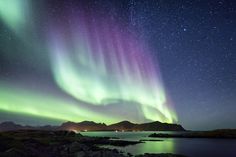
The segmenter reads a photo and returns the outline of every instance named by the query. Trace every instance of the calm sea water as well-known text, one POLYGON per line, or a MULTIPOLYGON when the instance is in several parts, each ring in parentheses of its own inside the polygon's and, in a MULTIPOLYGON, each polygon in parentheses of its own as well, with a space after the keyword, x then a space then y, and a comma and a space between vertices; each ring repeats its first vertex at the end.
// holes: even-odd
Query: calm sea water
MULTIPOLYGON (((124 152, 134 154, 134 155, 148 153, 169 153, 180 154, 185 155, 191 157, 236 157, 236 139, 212 139, 202 138, 198 139, 184 138, 152 138, 146 137, 155 132, 83 132, 80 134, 88 136, 105 137, 117 137, 124 140, 130 140, 153 139, 159 139, 164 141, 145 141, 145 143, 141 143, 136 145, 132 145, 124 147, 106 146, 109 148, 115 148, 124 152)), ((173 133, 172 131, 167 133, 173 133)))

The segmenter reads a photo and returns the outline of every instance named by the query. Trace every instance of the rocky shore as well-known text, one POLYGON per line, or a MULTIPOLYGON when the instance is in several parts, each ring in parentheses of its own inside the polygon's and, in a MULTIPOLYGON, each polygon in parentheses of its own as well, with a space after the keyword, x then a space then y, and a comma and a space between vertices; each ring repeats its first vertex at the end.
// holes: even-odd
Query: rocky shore
MULTIPOLYGON (((132 154, 121 152, 115 149, 102 148, 98 146, 104 145, 123 146, 138 144, 144 141, 135 141, 113 140, 109 138, 105 137, 100 138, 96 137, 86 137, 71 131, 56 131, 22 130, 16 131, 9 131, 0 133, 0 156, 3 157, 64 157, 122 157, 133 156, 132 154)), ((141 155, 138 155, 138 157, 180 157, 182 156, 171 154, 145 154, 141 155)))

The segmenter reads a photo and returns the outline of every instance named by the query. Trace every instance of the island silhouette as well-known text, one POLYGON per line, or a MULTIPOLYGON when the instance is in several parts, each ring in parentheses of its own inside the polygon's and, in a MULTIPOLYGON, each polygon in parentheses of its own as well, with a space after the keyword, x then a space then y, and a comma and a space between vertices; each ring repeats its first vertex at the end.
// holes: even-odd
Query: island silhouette
POLYGON ((162 123, 158 121, 146 123, 137 124, 126 120, 127 121, 123 121, 113 124, 107 125, 104 123, 98 123, 91 121, 84 121, 76 123, 77 122, 70 122, 70 121, 60 124, 62 125, 56 126, 47 125, 43 126, 34 126, 15 124, 16 123, 10 121, 1 123, 0 126, 0 131, 21 130, 63 130, 79 132, 80 131, 185 131, 185 130, 181 125, 177 124, 162 123))

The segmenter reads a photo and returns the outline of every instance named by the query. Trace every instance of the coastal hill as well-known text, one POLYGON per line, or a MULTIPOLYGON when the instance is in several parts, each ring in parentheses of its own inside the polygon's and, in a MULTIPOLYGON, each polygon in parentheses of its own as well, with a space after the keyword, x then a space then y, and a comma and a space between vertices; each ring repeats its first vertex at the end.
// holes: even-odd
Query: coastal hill
POLYGON ((185 130, 181 125, 175 124, 162 123, 157 121, 148 123, 136 124, 132 123, 128 121, 123 121, 118 123, 110 125, 107 127, 111 130, 121 130, 128 131, 126 130, 135 131, 183 131, 185 130))
POLYGON ((128 121, 122 121, 114 124, 112 124, 107 127, 111 130, 138 130, 134 128, 136 127, 134 126, 137 126, 137 124, 132 123, 128 121))
POLYGON ((72 122, 66 122, 62 124, 62 125, 57 128, 60 130, 72 130, 81 131, 92 130, 90 131, 99 130, 106 130, 107 126, 106 124, 102 123, 96 123, 92 121, 83 121, 78 123, 72 122))
POLYGON ((0 131, 21 130, 64 130, 83 131, 185 131, 185 130, 181 125, 177 124, 172 124, 157 122, 159 121, 147 123, 137 124, 127 121, 122 121, 118 123, 107 125, 103 123, 96 123, 92 121, 83 121, 78 123, 72 122, 67 122, 63 123, 59 126, 52 126, 48 125, 44 126, 24 126, 17 124, 13 122, 4 122, 0 124, 0 131))

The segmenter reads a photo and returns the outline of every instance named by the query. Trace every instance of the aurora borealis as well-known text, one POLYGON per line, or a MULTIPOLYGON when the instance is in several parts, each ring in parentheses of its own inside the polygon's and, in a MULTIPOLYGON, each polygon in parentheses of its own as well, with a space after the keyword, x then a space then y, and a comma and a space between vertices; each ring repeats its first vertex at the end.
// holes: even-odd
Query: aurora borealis
POLYGON ((143 111, 144 117, 150 120, 157 120, 171 123, 176 118, 174 113, 169 106, 165 91, 160 78, 161 77, 154 65, 148 52, 140 41, 135 40, 129 32, 121 32, 116 24, 112 25, 109 21, 104 22, 98 18, 92 22, 86 19, 94 19, 92 17, 78 18, 78 23, 75 19, 70 25, 69 30, 65 27, 61 28, 57 31, 56 26, 52 26, 54 29, 52 33, 50 49, 52 62, 52 68, 54 73, 54 77, 59 87, 75 98, 91 104, 92 105, 110 105, 113 103, 126 102, 128 106, 130 102, 134 102, 140 105, 140 109, 143 111))
MULTIPOLYGON (((172 3, 159 1, 114 0, 70 0, 66 1, 46 0, 37 1, 25 0, 0 0, 0 9, 0 113, 5 113, 0 116, 0 121, 11 120, 18 120, 19 114, 36 119, 43 119, 51 123, 70 121, 77 122, 87 120, 98 122, 104 122, 108 124, 124 120, 129 120, 136 123, 155 121, 174 123, 184 123, 188 128, 193 128, 190 118, 198 124, 202 123, 208 127, 208 120, 217 119, 224 121, 231 121, 230 115, 227 119, 221 118, 228 110, 234 116, 233 109, 235 82, 232 74, 235 70, 231 69, 234 65, 232 51, 236 49, 233 43, 235 34, 226 32, 235 28, 235 23, 227 6, 233 6, 223 2, 225 8, 219 11, 217 6, 222 4, 213 2, 206 5, 202 2, 191 4, 183 2, 172 3), (229 15, 228 19, 218 16, 217 11, 220 15, 225 14, 229 15), (210 16, 216 16, 216 21, 207 22, 213 18, 210 16), (219 21, 224 19, 227 21, 221 26, 219 21), (211 5, 216 6, 216 11, 211 11, 211 5), (191 19, 187 18, 190 13, 191 19), (195 9, 191 9, 192 5, 195 9)), ((22 123, 30 123, 29 120, 18 121, 22 123)), ((210 127, 214 128, 215 124, 210 127)))
MULTIPOLYGON (((48 32, 43 37, 47 42, 45 45, 45 49, 49 55, 53 78, 58 87, 64 92, 74 98, 73 103, 53 96, 43 94, 46 99, 40 100, 41 94, 37 91, 29 91, 23 88, 14 88, 5 83, 1 85, 2 89, 1 94, 3 98, 1 101, 1 109, 10 112, 23 113, 48 118, 73 121, 90 120, 101 122, 114 122, 122 119, 122 115, 116 114, 114 118, 99 111, 100 105, 104 108, 114 105, 125 104, 122 109, 126 110, 127 106, 132 105, 140 111, 139 119, 132 119, 135 121, 147 121, 145 120, 159 121, 171 123, 177 120, 175 113, 171 106, 164 89, 159 70, 155 67, 149 52, 148 48, 142 40, 136 38, 134 34, 123 28, 117 21, 106 18, 102 18, 96 17, 96 14, 84 15, 88 13, 82 10, 81 13, 69 14, 64 14, 67 18, 72 20, 69 24, 59 21, 50 20, 48 32), (93 105, 98 106, 93 109, 93 105), (54 114, 49 113, 54 112, 54 114)), ((2 2, 1 13, 2 20, 24 43, 24 36, 31 38, 32 42, 35 43, 32 34, 28 33, 25 28, 32 31, 41 33, 40 30, 36 30, 29 24, 34 22, 33 17, 29 17, 31 22, 26 22, 27 13, 34 9, 30 7, 29 1, 19 1, 9 0, 11 1, 2 2), (11 14, 8 18, 9 11, 11 14), (26 14, 19 15, 23 12, 26 14)), ((128 119, 133 118, 128 115, 128 119)))

